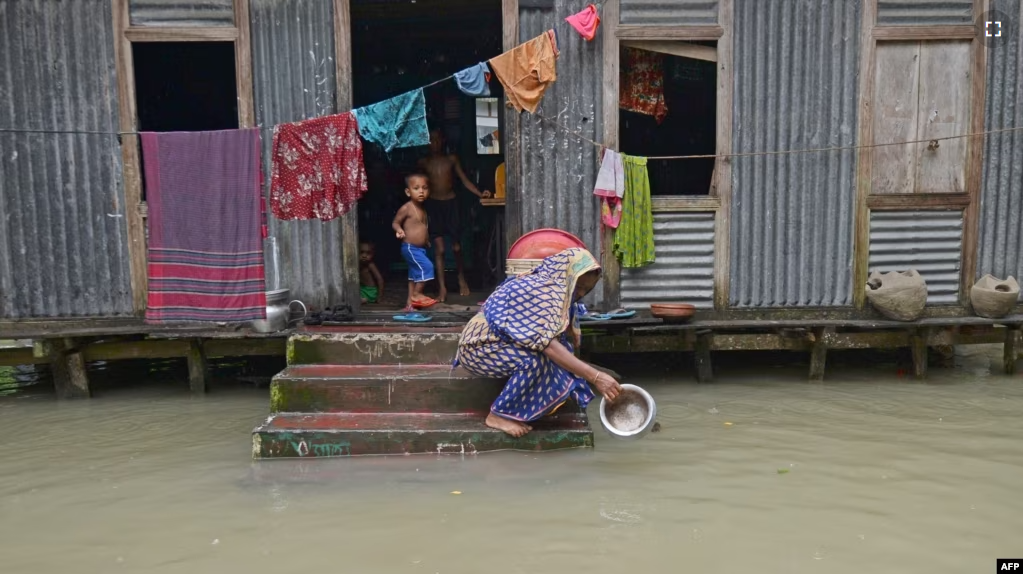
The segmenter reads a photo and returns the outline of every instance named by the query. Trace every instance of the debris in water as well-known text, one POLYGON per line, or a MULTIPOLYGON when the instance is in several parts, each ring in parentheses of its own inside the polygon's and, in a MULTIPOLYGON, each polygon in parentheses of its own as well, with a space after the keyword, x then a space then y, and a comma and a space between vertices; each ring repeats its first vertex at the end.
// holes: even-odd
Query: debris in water
POLYGON ((733 426, 733 423, 731 422, 726 422, 728 421, 724 422, 724 426, 731 427, 729 426, 733 426))
POLYGON ((707 411, 708 413, 713 414, 718 414, 719 412, 719 410, 715 407, 713 407, 707 411))
POLYGON ((652 428, 651 432, 659 432, 661 429, 661 424, 657 421, 656 420, 652 428))
POLYGON ((458 490, 450 492, 453 495, 460 495, 463 493, 460 491, 456 491, 458 490))
POLYGON ((220 542, 219 539, 214 539, 211 544, 214 545, 219 545, 220 542))
POLYGON ((782 474, 786 474, 790 472, 790 469, 781 468, 783 469, 777 469, 777 474, 782 475, 782 474))

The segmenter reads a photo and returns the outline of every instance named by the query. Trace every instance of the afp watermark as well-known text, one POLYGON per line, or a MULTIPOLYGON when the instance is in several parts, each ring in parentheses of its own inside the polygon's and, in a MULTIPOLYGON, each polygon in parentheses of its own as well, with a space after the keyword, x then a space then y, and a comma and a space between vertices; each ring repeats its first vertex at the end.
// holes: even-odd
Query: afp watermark
POLYGON ((1016 559, 997 559, 997 573, 1019 573, 1023 572, 1023 559, 1018 558, 1016 559))
POLYGON ((1019 32, 1017 18, 1005 13, 995 10, 984 12, 975 23, 978 38, 987 48, 994 48, 1010 45, 1011 41, 1019 32))

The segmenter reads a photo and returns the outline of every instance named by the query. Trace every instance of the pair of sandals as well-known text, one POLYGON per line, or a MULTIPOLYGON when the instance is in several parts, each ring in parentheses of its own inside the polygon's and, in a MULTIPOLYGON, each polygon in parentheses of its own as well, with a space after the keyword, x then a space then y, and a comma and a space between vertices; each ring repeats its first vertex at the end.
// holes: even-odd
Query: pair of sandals
POLYGON ((328 307, 321 311, 313 314, 305 318, 304 323, 311 326, 322 325, 326 323, 333 323, 350 322, 354 320, 354 313, 349 305, 340 305, 333 307, 328 307))
POLYGON ((587 313, 579 316, 579 320, 592 322, 627 319, 635 316, 637 311, 631 310, 627 310, 623 308, 619 308, 606 313, 587 313))

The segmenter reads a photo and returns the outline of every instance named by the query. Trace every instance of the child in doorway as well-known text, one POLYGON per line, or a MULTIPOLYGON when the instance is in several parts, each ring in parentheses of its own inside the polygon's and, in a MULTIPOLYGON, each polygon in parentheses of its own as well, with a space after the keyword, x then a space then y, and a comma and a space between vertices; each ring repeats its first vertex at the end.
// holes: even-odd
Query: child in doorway
POLYGON ((401 251, 409 269, 408 276, 408 294, 406 311, 428 307, 438 302, 422 294, 425 284, 434 279, 434 267, 428 256, 429 234, 428 219, 423 203, 428 199, 430 191, 427 176, 417 173, 405 177, 406 186, 405 194, 411 199, 399 209, 392 223, 392 228, 395 232, 397 238, 403 240, 401 251))
POLYGON ((439 284, 439 302, 446 302, 447 292, 444 269, 445 245, 445 236, 450 237, 456 264, 460 296, 467 296, 470 292, 465 276, 463 258, 461 251, 461 235, 463 230, 459 215, 459 209, 454 186, 455 175, 469 191, 481 198, 490 197, 490 192, 486 190, 482 192, 471 182, 462 169, 457 155, 445 153, 442 133, 437 128, 430 132, 430 155, 420 160, 419 165, 428 175, 433 194, 425 205, 433 224, 430 229, 430 238, 433 244, 439 284))
POLYGON ((362 241, 359 246, 360 280, 361 303, 378 303, 383 295, 384 283, 382 276, 374 262, 375 252, 375 245, 367 241, 362 241))

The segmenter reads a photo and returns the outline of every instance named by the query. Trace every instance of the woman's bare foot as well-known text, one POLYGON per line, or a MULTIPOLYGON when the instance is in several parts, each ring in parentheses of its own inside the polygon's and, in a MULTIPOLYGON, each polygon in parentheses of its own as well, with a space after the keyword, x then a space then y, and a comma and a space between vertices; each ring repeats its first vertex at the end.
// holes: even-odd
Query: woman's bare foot
POLYGON ((467 296, 471 294, 469 287, 465 278, 460 276, 458 280, 459 284, 459 290, 461 296, 467 296))
POLYGON ((489 427, 502 431, 513 437, 519 438, 533 429, 530 426, 520 422, 514 421, 500 417, 490 412, 484 423, 489 427))

